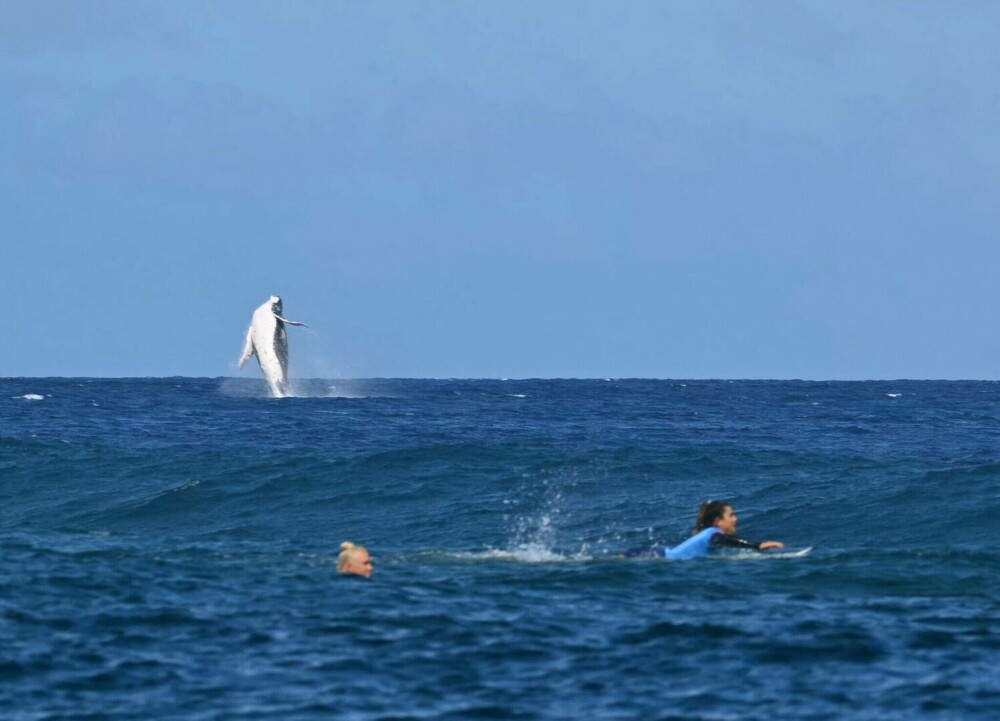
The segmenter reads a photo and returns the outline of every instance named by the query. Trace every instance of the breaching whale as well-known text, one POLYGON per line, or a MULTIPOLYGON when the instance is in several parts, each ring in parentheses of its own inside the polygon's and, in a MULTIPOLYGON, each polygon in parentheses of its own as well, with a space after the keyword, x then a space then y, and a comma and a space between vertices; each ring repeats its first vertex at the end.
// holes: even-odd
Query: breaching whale
POLYGON ((256 355, 263 374, 273 397, 280 398, 285 397, 288 379, 288 348, 285 324, 308 327, 304 323, 288 320, 282 317, 282 301, 280 297, 272 295, 268 300, 255 310, 249 327, 243 352, 237 367, 242 368, 251 355, 256 355))

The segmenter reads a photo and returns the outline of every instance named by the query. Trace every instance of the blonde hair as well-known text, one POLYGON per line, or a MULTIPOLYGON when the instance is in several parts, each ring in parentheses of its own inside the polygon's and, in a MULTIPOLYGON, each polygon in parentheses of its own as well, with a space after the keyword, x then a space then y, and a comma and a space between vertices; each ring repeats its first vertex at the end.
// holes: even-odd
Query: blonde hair
POLYGON ((366 548, 348 541, 345 541, 340 544, 340 553, 338 559, 338 572, 343 572, 348 563, 349 563, 356 552, 361 551, 367 552, 366 548))

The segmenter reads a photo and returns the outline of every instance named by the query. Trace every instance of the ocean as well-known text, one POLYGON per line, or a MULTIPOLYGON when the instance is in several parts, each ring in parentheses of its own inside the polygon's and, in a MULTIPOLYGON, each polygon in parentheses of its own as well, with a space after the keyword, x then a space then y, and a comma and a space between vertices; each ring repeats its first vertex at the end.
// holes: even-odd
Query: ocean
POLYGON ((6 721, 166 719, 665 719, 997 719, 1000 711, 1000 383, 883 380, 875 382, 597 380, 313 380, 296 382, 292 399, 270 400, 260 379, 7 379, 0 380, 0 713, 6 721), (675 544, 690 535, 700 501, 728 499, 739 516, 739 535, 814 550, 804 557, 741 551, 693 560, 620 559, 621 550, 645 543, 675 544), (336 575, 336 552, 343 539, 368 546, 376 566, 371 580, 336 575))

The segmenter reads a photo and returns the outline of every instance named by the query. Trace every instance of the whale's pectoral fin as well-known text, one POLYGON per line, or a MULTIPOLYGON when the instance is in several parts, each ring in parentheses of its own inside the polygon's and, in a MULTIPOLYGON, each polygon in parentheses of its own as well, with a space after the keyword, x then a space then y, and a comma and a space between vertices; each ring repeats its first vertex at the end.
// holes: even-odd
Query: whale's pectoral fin
POLYGON ((252 340, 252 324, 248 331, 246 340, 242 355, 238 363, 238 368, 241 369, 247 361, 254 353, 255 351, 252 340))
POLYGON ((308 327, 305 323, 301 322, 291 321, 284 318, 276 314, 273 314, 275 318, 289 325, 295 326, 308 327))

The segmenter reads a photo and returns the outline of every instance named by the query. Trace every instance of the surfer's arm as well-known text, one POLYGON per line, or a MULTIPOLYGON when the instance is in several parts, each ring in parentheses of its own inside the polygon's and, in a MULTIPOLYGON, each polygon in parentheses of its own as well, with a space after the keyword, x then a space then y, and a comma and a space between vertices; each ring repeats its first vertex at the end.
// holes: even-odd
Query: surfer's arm
POLYGON ((757 550, 779 549, 784 547, 781 542, 773 541, 766 541, 758 543, 732 535, 728 535, 723 533, 718 533, 712 537, 711 542, 714 547, 723 547, 744 549, 757 550))
POLYGON ((252 323, 248 330, 245 344, 242 355, 238 363, 238 368, 241 369, 249 358, 250 358, 254 351, 252 339, 252 323))

